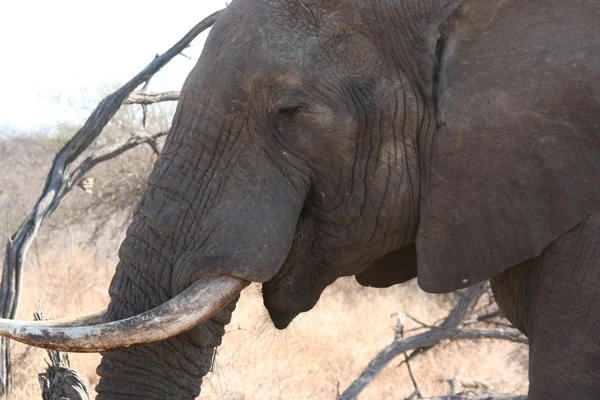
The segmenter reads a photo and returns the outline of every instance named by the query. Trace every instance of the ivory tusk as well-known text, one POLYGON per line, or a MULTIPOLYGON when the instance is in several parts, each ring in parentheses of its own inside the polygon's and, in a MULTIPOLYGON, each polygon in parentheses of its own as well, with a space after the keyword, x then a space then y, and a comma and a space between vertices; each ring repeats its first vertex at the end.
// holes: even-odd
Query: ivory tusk
POLYGON ((186 331, 207 320, 224 307, 250 282, 230 276, 217 276, 203 279, 194 283, 174 298, 155 308, 138 315, 112 322, 89 326, 63 326, 67 324, 77 324, 86 319, 94 321, 89 315, 82 318, 35 322, 0 319, 0 336, 4 336, 32 346, 61 351, 74 352, 100 352, 127 347, 137 344, 148 343, 163 340, 186 331))

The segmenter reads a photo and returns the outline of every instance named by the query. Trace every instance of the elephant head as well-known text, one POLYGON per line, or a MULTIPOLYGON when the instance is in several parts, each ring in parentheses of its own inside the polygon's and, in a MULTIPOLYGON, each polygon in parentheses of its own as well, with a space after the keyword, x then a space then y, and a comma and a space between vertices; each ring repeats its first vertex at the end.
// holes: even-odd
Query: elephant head
POLYGON ((29 343, 46 343, 57 336, 54 347, 104 352, 99 368, 98 399, 151 398, 191 399, 198 395, 202 378, 207 372, 235 305, 237 293, 250 282, 262 282, 264 303, 276 328, 283 329, 299 314, 313 308, 325 288, 340 277, 355 275, 362 285, 389 286, 419 276, 420 286, 431 292, 448 292, 488 278, 521 261, 539 254, 547 244, 583 219, 599 198, 596 187, 582 195, 580 183, 598 171, 590 157, 567 158, 575 142, 567 142, 558 153, 541 138, 522 135, 523 131, 509 116, 518 103, 503 108, 485 99, 500 83, 491 80, 485 85, 453 59, 473 41, 459 41, 456 24, 462 1, 382 0, 321 0, 315 1, 233 0, 213 27, 198 64, 187 78, 165 147, 156 163, 119 253, 120 261, 110 287, 111 301, 104 321, 119 321, 119 325, 87 327, 76 336, 66 327, 59 332, 41 328, 29 337, 29 343), (566 205, 551 194, 565 193, 578 201, 566 205), (127 319, 154 308, 154 314, 127 319), (147 341, 156 341, 127 348, 121 347, 147 341), (173 316, 165 327, 165 315, 173 316))

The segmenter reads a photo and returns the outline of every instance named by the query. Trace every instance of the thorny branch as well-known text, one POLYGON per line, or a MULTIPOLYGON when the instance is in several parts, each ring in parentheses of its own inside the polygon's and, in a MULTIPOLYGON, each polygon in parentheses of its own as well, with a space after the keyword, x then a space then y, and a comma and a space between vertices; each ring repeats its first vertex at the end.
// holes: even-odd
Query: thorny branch
MULTIPOLYGON (((490 338, 507 340, 527 344, 529 340, 516 329, 512 328, 495 329, 465 328, 465 324, 471 310, 481 295, 485 292, 487 283, 481 282, 466 290, 458 303, 440 325, 432 328, 422 333, 407 337, 396 334, 392 343, 378 353, 376 357, 369 362, 367 366, 357 379, 337 398, 341 400, 355 400, 358 396, 380 373, 395 357, 408 351, 432 347, 444 340, 453 340, 490 338)), ((487 395, 486 399, 520 399, 524 397, 508 397, 500 395, 487 395)), ((438 400, 446 399, 450 400, 461 399, 461 397, 451 396, 434 398, 438 400)), ((405 362, 409 361, 415 352, 405 358, 405 362)))
MULTIPOLYGON (((43 221, 58 205, 63 197, 77 181, 67 172, 70 166, 93 142, 126 100, 136 88, 148 80, 190 44, 195 37, 213 25, 222 11, 218 11, 200 22, 194 27, 180 40, 162 55, 158 56, 145 68, 122 87, 108 96, 100 102, 83 126, 57 154, 47 178, 46 184, 37 203, 18 229, 8 240, 0 289, 0 317, 14 319, 17 310, 22 278, 22 269, 28 249, 35 238, 43 221)), ((0 396, 8 396, 10 389, 10 352, 7 339, 0 338, 0 396)))

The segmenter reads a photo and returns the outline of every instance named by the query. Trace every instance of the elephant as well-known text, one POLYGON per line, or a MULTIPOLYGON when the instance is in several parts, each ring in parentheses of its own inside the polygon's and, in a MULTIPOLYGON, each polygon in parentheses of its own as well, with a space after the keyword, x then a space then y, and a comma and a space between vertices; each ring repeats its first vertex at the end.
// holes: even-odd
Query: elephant
POLYGON ((119 262, 109 290, 111 300, 105 313, 41 324, 3 321, 2 334, 40 347, 102 353, 96 399, 195 399, 242 289, 253 282, 262 284, 264 304, 276 329, 285 329, 296 316, 314 307, 324 289, 342 276, 353 276, 364 286, 387 287, 415 278, 425 292, 448 293, 489 279, 498 305, 509 320, 530 339, 529 399, 600 399, 600 54, 600 0, 233 0, 215 23, 197 64, 185 81, 165 146, 154 166, 119 251, 119 262))

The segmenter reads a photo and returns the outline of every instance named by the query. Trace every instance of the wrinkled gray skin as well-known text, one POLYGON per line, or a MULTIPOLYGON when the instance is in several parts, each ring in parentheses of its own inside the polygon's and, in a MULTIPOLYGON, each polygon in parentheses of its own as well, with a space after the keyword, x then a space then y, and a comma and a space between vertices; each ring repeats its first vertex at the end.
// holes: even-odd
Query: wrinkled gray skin
MULTIPOLYGON (((531 338, 530 399, 600 399, 600 175, 600 0, 563 1, 483 0, 234 0, 215 24, 199 62, 186 81, 167 143, 155 166, 120 251, 120 262, 110 288, 110 319, 125 317, 159 306, 197 280, 223 273, 263 284, 264 303, 276 327, 283 330, 297 314, 312 309, 324 288, 340 277, 354 275, 363 285, 389 286, 418 276, 420 287, 431 292, 449 292, 491 277, 498 302, 510 320, 531 338)), ((99 368, 98 399, 194 399, 234 308, 233 303, 201 326, 168 341, 106 353, 99 368)))

